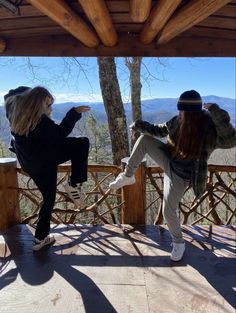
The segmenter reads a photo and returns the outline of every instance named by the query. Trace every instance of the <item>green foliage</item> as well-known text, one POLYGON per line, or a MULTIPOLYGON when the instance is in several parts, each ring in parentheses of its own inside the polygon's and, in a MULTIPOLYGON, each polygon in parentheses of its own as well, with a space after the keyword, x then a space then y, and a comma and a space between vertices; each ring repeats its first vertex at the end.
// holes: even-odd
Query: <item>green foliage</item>
POLYGON ((85 115, 84 113, 84 118, 81 120, 79 122, 74 129, 72 136, 85 136, 89 138, 90 144, 89 159, 89 163, 102 164, 112 164, 112 158, 111 141, 107 123, 99 123, 93 114, 89 113, 91 114, 85 115))
POLYGON ((97 164, 105 164, 112 163, 111 141, 108 129, 108 125, 107 123, 99 125, 94 117, 91 113, 87 118, 85 125, 85 129, 86 128, 88 132, 88 136, 90 140, 90 146, 89 161, 91 161, 97 164))
POLYGON ((5 142, 0 141, 0 157, 2 158, 3 157, 7 157, 8 155, 6 147, 4 143, 5 142))

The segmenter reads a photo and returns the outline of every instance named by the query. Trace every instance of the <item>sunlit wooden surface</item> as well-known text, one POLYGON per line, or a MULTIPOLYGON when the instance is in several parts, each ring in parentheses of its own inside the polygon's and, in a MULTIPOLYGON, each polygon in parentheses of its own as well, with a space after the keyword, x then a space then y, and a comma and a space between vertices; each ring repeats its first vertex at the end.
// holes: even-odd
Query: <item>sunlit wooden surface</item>
POLYGON ((27 225, 18 225, 8 230, 0 239, 0 313, 54 312, 67 313, 106 313, 111 312, 126 313, 130 312, 137 313, 201 313, 206 312, 233 313, 236 302, 235 291, 235 275, 236 269, 235 246, 235 226, 182 226, 187 246, 185 258, 179 262, 170 262, 169 255, 171 249, 169 233, 164 226, 138 226, 134 227, 127 225, 118 226, 114 225, 93 226, 89 225, 62 225, 54 226, 52 232, 56 238, 56 244, 39 252, 33 253, 31 249, 34 229, 27 225))

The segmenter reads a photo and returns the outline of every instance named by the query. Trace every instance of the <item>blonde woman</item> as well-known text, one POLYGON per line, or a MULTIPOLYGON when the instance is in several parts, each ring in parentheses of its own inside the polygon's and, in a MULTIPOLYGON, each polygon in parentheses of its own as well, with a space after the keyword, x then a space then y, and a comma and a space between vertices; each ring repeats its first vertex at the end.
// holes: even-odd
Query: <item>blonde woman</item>
POLYGON ((233 148, 236 144, 236 132, 230 122, 229 115, 216 104, 209 103, 204 105, 205 110, 202 110, 202 100, 200 94, 194 90, 185 91, 180 97, 177 106, 180 114, 164 124, 154 125, 144 121, 138 120, 131 125, 131 138, 134 138, 135 132, 140 132, 144 134, 136 141, 124 172, 117 176, 116 180, 110 184, 110 188, 115 190, 124 186, 135 183, 134 173, 145 155, 148 154, 164 171, 163 214, 171 235, 173 248, 171 254, 171 260, 178 261, 182 259, 185 249, 185 245, 182 234, 180 222, 176 210, 186 187, 191 184, 197 198, 206 190, 207 172, 207 160, 215 148, 233 148), (167 145, 154 137, 165 137, 168 136, 167 145))
POLYGON ((76 205, 81 206, 85 195, 81 185, 87 180, 87 168, 89 145, 89 140, 85 137, 67 137, 73 129, 76 122, 81 118, 82 113, 90 110, 90 106, 81 106, 75 107, 69 110, 59 125, 54 122, 50 117, 54 98, 48 90, 40 86, 33 88, 22 86, 12 90, 4 97, 5 101, 6 114, 9 121, 13 139, 11 143, 11 150, 15 152, 18 160, 22 168, 30 175, 42 194, 43 200, 35 233, 35 239, 33 243, 33 251, 40 250, 43 246, 54 243, 55 240, 53 236, 49 236, 50 228, 50 220, 56 196, 57 168, 58 164, 71 160, 71 174, 70 179, 65 186, 66 191, 76 205))

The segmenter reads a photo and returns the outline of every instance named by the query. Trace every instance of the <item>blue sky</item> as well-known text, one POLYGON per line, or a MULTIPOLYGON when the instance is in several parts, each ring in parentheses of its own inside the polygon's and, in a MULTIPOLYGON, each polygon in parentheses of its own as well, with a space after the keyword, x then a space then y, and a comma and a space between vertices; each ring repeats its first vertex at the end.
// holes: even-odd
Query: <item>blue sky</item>
MULTIPOLYGON (((9 89, 14 88, 20 85, 26 85, 31 86, 42 85, 48 88, 56 96, 56 102, 62 102, 73 101, 78 102, 83 101, 93 102, 102 101, 101 93, 99 83, 97 63, 95 58, 79 58, 75 61, 71 58, 48 58, 10 58, 0 57, 1 82, 0 87, 0 104, 3 103, 3 96, 9 89)), ((236 86, 235 58, 144 58, 142 69, 142 99, 163 98, 177 98, 184 90, 195 89, 203 96, 212 95, 236 99, 236 86)), ((123 101, 127 103, 130 99, 130 95, 128 71, 124 64, 124 58, 116 58, 118 75, 123 101)))

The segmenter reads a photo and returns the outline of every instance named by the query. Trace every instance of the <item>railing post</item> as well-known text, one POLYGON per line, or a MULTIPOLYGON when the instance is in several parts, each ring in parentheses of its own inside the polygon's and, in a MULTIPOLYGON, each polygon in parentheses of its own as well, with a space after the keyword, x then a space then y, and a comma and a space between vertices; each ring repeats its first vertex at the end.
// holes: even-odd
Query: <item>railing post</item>
MULTIPOLYGON (((213 194, 213 190, 210 190, 209 195, 208 202, 209 210, 211 210, 211 214, 213 218, 216 225, 219 225, 223 224, 215 209, 214 210, 214 206, 215 200, 213 194)), ((208 168, 209 176, 209 183, 211 187, 213 184, 213 176, 214 172, 209 170, 208 168)))
POLYGON ((124 205, 122 206, 121 217, 122 224, 130 224, 141 225, 145 224, 145 219, 146 197, 146 191, 145 168, 145 163, 142 163, 136 171, 135 175, 136 183, 132 185, 126 186, 122 188, 122 201, 125 201, 124 205))
POLYGON ((18 224, 20 220, 19 199, 18 191, 17 170, 16 171, 17 164, 15 158, 0 158, 0 232, 3 232, 12 226, 18 224))

